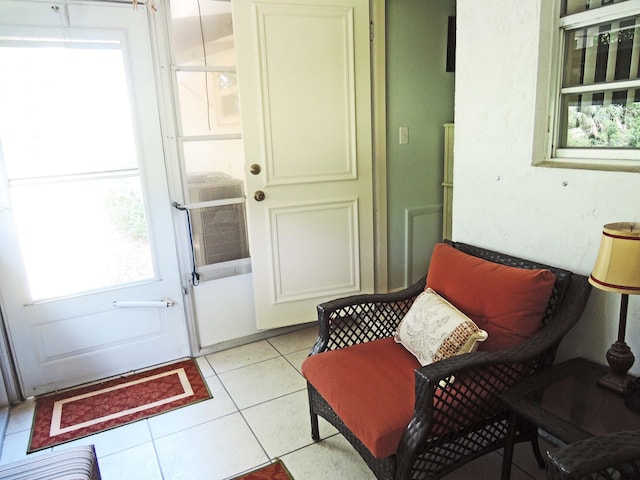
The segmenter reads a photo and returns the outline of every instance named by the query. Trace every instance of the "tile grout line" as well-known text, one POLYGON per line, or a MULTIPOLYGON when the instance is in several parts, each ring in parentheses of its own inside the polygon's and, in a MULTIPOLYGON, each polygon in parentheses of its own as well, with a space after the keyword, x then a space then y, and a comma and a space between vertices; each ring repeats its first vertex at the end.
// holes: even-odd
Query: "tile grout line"
MULTIPOLYGON (((258 444, 260 448, 265 455, 267 459, 272 460, 270 456, 258 438, 256 434, 249 424, 242 411, 233 397, 220 377, 216 372, 220 384, 225 391, 228 396, 236 409, 236 412, 232 413, 238 413, 247 427, 258 444)), ((214 371, 215 373, 215 369, 211 364, 208 359, 206 359, 209 363, 214 371)), ((251 468, 258 468, 255 466, 251 468)))
MULTIPOLYGON (((237 410, 238 411, 233 413, 239 413, 243 421, 264 454, 268 460, 267 464, 271 463, 275 461, 276 457, 272 457, 267 450, 250 424, 245 415, 244 411, 285 397, 306 390, 306 387, 298 390, 281 395, 275 397, 241 409, 226 386, 220 375, 229 372, 235 371, 247 367, 256 365, 273 359, 281 358, 295 370, 297 374, 304 378, 300 370, 285 356, 305 350, 311 351, 312 346, 295 350, 286 354, 281 351, 267 339, 264 340, 274 349, 277 354, 276 356, 244 365, 219 373, 206 356, 204 358, 213 370, 215 375, 237 410)), ((285 456, 299 450, 309 447, 309 444, 278 456, 277 458, 285 456)), ((261 464, 251 467, 248 471, 261 466, 266 464, 261 464)))
MULTIPOLYGON (((218 380, 236 408, 242 419, 244 423, 251 433, 251 434, 268 460, 268 463, 272 463, 275 459, 268 453, 262 442, 261 442, 253 428, 251 426, 244 414, 243 409, 240 408, 222 380, 218 374, 218 380)), ((255 468, 259 468, 263 464, 259 464, 252 467, 247 471, 250 471, 255 468)), ((281 358, 282 354, 276 349, 272 346, 278 353, 281 358)), ((270 401, 274 399, 268 400, 270 401)))
MULTIPOLYGON (((218 373, 217 375, 219 380, 223 388, 233 403, 236 407, 244 422, 265 455, 269 459, 269 463, 272 463, 276 458, 271 456, 268 452, 245 416, 244 411, 251 408, 266 404, 267 403, 306 390, 306 387, 295 391, 284 394, 244 408, 240 408, 220 377, 218 373)), ((286 361, 301 377, 302 375, 296 366, 286 358, 284 354, 274 346, 267 341, 279 354, 275 358, 279 357, 286 361)), ((305 445, 304 447, 300 447, 288 452, 281 454, 277 458, 279 458, 307 447, 310 445, 305 445)), ((296 353, 305 349, 301 349, 289 353, 296 353)), ((258 465, 252 468, 257 468, 263 464, 258 465)), ((255 362, 253 365, 260 362, 255 362)), ((214 370, 216 369, 211 365, 214 370)))
POLYGON ((156 439, 154 438, 149 419, 145 419, 147 423, 147 427, 149 432, 149 434, 154 452, 158 469, 160 473, 161 480, 165 480, 164 469, 163 471, 162 462, 161 464, 159 453, 156 447, 156 439))

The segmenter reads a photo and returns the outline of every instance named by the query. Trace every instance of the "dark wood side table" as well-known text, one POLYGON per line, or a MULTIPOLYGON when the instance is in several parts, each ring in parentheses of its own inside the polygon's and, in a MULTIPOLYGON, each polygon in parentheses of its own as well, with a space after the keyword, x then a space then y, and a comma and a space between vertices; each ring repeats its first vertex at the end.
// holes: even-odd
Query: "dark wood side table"
POLYGON ((633 412, 624 405, 623 397, 616 393, 598 386, 596 381, 608 372, 609 368, 581 358, 575 358, 546 369, 524 380, 506 391, 502 397, 511 410, 511 415, 503 459, 502 480, 509 480, 515 440, 520 422, 529 422, 549 435, 548 441, 559 446, 595 436, 619 431, 640 429, 640 415, 633 412))

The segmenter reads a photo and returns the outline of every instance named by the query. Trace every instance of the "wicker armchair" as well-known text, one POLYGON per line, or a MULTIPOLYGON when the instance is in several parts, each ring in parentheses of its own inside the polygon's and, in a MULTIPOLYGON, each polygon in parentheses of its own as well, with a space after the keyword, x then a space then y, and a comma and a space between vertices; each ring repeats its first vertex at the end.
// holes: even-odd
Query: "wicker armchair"
POLYGON ((551 480, 631 480, 640 478, 640 431, 627 431, 612 434, 599 436, 551 450, 547 454, 546 479, 551 480))
MULTIPOLYGON (((560 269, 465 244, 446 242, 462 252, 500 264, 529 269, 548 268, 557 276, 540 331, 519 347, 495 352, 477 352, 452 357, 415 370, 415 400, 413 417, 405 429, 395 454, 384 458, 376 458, 342 421, 330 405, 308 381, 312 438, 319 441, 318 414, 338 429, 359 453, 378 479, 435 479, 440 478, 473 459, 504 446, 508 420, 507 409, 500 399, 500 393, 520 379, 552 364, 560 341, 578 320, 584 310, 590 291, 586 277, 560 269), (460 425, 460 418, 467 420, 460 425)), ((403 291, 385 294, 367 294, 337 299, 318 306, 319 337, 309 356, 391 336, 417 296, 425 289, 426 277, 403 291)), ((541 469, 545 465, 538 447, 537 429, 524 426, 517 433, 516 442, 530 441, 541 469)))

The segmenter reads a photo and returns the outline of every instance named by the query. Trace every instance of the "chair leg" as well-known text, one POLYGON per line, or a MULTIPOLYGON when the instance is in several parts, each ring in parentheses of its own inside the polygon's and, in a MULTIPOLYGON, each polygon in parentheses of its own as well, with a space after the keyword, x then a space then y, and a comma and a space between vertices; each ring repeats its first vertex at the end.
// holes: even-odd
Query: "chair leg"
POLYGON ((501 480, 510 480, 514 447, 518 425, 518 418, 515 413, 511 412, 509 418, 507 432, 505 442, 501 475, 501 480))
POLYGON ((316 413, 311 412, 310 414, 311 424, 311 436, 314 441, 319 441, 320 439, 319 432, 318 417, 316 413))
POLYGON ((537 462, 540 469, 544 469, 545 467, 545 462, 543 457, 542 456, 539 445, 539 440, 538 435, 535 435, 532 439, 531 441, 532 447, 533 452, 537 462))
POLYGON ((312 440, 316 442, 320 440, 318 419, 318 415, 314 412, 313 405, 314 405, 313 394, 312 392, 315 391, 311 385, 307 383, 307 390, 309 403, 309 407, 311 426, 311 434, 312 440))

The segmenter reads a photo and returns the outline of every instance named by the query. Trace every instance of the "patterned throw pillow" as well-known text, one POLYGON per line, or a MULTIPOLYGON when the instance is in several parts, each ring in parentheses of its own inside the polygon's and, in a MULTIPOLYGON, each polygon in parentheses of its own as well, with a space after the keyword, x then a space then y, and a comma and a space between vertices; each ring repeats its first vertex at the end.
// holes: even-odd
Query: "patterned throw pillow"
POLYGON ((400 343, 416 357, 422 366, 459 354, 472 352, 477 348, 477 344, 487 339, 487 332, 477 327, 475 323, 446 300, 438 295, 434 290, 428 288, 419 295, 401 322, 394 336, 395 342, 400 343))

